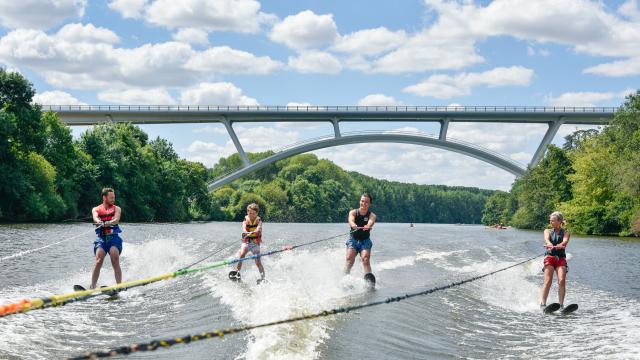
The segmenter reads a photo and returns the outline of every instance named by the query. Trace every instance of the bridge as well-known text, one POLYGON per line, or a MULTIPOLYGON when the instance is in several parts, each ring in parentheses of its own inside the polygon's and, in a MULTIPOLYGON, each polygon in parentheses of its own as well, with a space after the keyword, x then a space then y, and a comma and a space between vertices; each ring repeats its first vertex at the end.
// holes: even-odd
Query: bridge
POLYGON ((340 145, 377 142, 414 144, 443 149, 473 157, 505 170, 517 176, 523 175, 527 166, 535 166, 542 158, 547 148, 562 124, 589 125, 607 125, 612 120, 616 107, 537 107, 515 106, 289 106, 224 106, 180 105, 176 106, 148 105, 45 105, 42 110, 58 112, 62 122, 68 125, 92 125, 109 122, 129 122, 134 124, 219 123, 224 125, 243 162, 244 166, 209 183, 209 190, 213 190, 247 174, 264 167, 274 162, 297 154, 340 145), (454 122, 544 124, 548 127, 530 163, 525 166, 505 156, 482 147, 447 137, 448 125, 454 122), (249 159, 233 128, 234 123, 260 123, 287 122, 330 122, 335 134, 306 140, 275 151, 273 155, 253 163, 249 159), (340 123, 345 122, 435 122, 440 124, 439 134, 435 135, 417 132, 389 131, 341 132, 340 123))

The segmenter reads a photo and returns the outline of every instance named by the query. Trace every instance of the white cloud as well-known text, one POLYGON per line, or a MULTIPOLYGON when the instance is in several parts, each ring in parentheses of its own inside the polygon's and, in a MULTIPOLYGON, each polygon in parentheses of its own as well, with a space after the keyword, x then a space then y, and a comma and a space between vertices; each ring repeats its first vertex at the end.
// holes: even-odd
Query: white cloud
POLYGON ((40 93, 36 94, 33 99, 33 102, 43 105, 87 105, 87 104, 77 99, 70 94, 66 92, 57 90, 53 91, 47 91, 40 93))
POLYGON ((289 57, 288 62, 288 66, 301 73, 313 73, 334 74, 338 73, 342 70, 342 66, 339 60, 329 53, 318 51, 304 51, 296 57, 289 57))
POLYGON ((626 96, 634 91, 631 89, 627 89, 619 92, 566 92, 557 97, 546 97, 545 100, 549 105, 556 106, 583 107, 594 107, 603 102, 612 102, 610 101, 622 102, 625 96, 626 96))
POLYGON ((479 160, 463 155, 430 147, 416 145, 390 144, 381 143, 374 146, 370 144, 360 144, 336 147, 313 152, 320 157, 325 158, 350 171, 355 171, 378 178, 407 183, 430 184, 443 184, 451 186, 471 186, 492 189, 508 190, 515 177, 510 173, 479 160), (360 161, 361 153, 366 153, 372 158, 376 158, 375 165, 370 162, 360 161))
POLYGON ((312 106, 312 104, 308 102, 290 102, 285 106, 290 107, 305 107, 312 106))
POLYGON ((231 31, 245 33, 253 33, 258 32, 262 23, 269 20, 269 16, 260 12, 260 3, 255 0, 184 0, 180 1, 168 0, 151 1, 145 9, 145 18, 149 23, 170 28, 198 28, 208 31, 231 31))
POLYGON ((498 153, 504 156, 509 156, 526 151, 535 151, 544 134, 548 128, 546 124, 490 124, 463 122, 454 122, 449 124, 447 135, 447 139, 458 140, 464 141, 498 153))
POLYGON ((115 11, 119 13, 125 18, 139 18, 143 9, 147 2, 147 0, 112 0, 108 2, 108 7, 115 11))
POLYGON ((214 125, 207 125, 193 130, 194 133, 205 133, 220 134, 227 135, 228 133, 225 126, 221 124, 218 124, 214 125))
POLYGON ((185 63, 185 68, 196 71, 207 72, 212 72, 224 74, 232 73, 243 74, 268 74, 274 72, 283 67, 282 63, 274 60, 267 56, 258 57, 250 53, 223 46, 210 48, 194 55, 185 63))
POLYGON ((599 131, 604 127, 600 125, 585 125, 565 124, 560 127, 554 138, 552 143, 558 146, 563 146, 565 142, 565 137, 577 131, 582 130, 582 131, 586 130, 595 129, 599 131))
POLYGON ((58 88, 85 89, 123 88, 130 87, 182 87, 209 80, 214 73, 237 74, 257 73, 262 74, 272 72, 285 65, 265 56, 259 57, 247 52, 235 50, 227 47, 218 47, 203 51, 196 51, 188 44, 180 42, 171 42, 148 44, 133 48, 115 48, 113 43, 118 41, 117 35, 109 30, 91 25, 70 24, 50 35, 38 30, 17 29, 0 38, 0 63, 34 70, 50 84, 58 88))
POLYGON ((469 95, 473 87, 482 86, 492 87, 511 86, 529 86, 534 73, 533 70, 519 66, 514 66, 510 67, 499 67, 480 73, 463 73, 453 76, 436 74, 431 76, 420 83, 406 87, 402 91, 420 96, 427 96, 442 99, 446 99, 459 96, 469 95))
POLYGON ((156 44, 146 44, 140 47, 132 49, 116 49, 114 52, 119 59, 119 63, 116 69, 119 73, 120 79, 123 83, 127 83, 136 86, 182 86, 190 83, 196 80, 196 74, 187 71, 182 67, 196 54, 188 44, 173 42, 167 42, 156 44))
POLYGON ((273 27, 269 35, 273 41, 284 44, 291 48, 298 49, 303 49, 316 48, 333 44, 339 37, 336 26, 332 14, 320 15, 316 15, 312 10, 307 10, 294 15, 287 16, 284 20, 273 27))
POLYGON ((399 104, 397 100, 393 97, 382 94, 370 94, 359 100, 358 103, 359 106, 394 106, 399 104))
MULTIPOLYGON (((244 124, 233 127, 245 151, 254 152, 259 152, 276 149, 299 141, 299 135, 297 131, 285 130, 281 130, 273 127, 257 126, 248 126, 244 124)), ((235 147, 230 139, 224 145, 220 145, 214 142, 206 142, 199 140, 195 140, 187 149, 188 154, 187 158, 192 161, 198 161, 210 167, 216 164, 221 157, 228 156, 237 152, 235 147)))
POLYGON ((640 21, 640 9, 637 0, 627 0, 618 8, 617 12, 621 15, 635 21, 640 21))
POLYGON ((568 45, 576 52, 596 56, 623 57, 630 63, 615 63, 602 68, 594 67, 591 72, 619 77, 623 74, 636 74, 640 56, 640 21, 636 21, 637 0, 629 0, 618 9, 628 20, 613 13, 601 2, 585 0, 541 0, 537 1, 519 0, 495 0, 484 6, 472 1, 423 0, 426 5, 435 15, 435 20, 420 30, 411 34, 393 33, 383 28, 361 30, 342 37, 332 49, 352 54, 345 62, 348 68, 365 72, 397 74, 404 73, 415 73, 439 70, 457 70, 484 62, 484 58, 478 53, 478 43, 494 37, 510 37, 531 42, 528 51, 529 55, 549 56, 549 50, 536 47, 541 44, 554 43, 568 45), (395 48, 394 34, 399 46, 395 48), (632 64, 633 70, 624 68, 632 64), (376 33, 380 36, 367 36, 376 33))
POLYGON ((399 47, 407 40, 407 36, 404 30, 392 32, 384 27, 378 27, 378 28, 362 30, 343 36, 333 48, 337 51, 351 53, 356 53, 360 55, 374 55, 399 47))
POLYGON ((409 126, 404 126, 402 127, 396 128, 385 131, 385 133, 391 134, 396 133, 426 133, 415 127, 409 126))
POLYGON ((640 75, 640 56, 623 60, 606 63, 601 64, 587 68, 583 71, 586 73, 615 77, 619 77, 640 75))
MULTIPOLYGON (((295 131, 268 126, 253 126, 249 124, 242 123, 233 127, 245 151, 254 152, 258 152, 277 149, 284 146, 294 143, 300 140, 299 132, 295 131)), ((228 156, 237 152, 233 142, 229 139, 223 146, 213 142, 207 142, 196 140, 188 147, 187 151, 189 154, 187 158, 193 161, 198 161, 210 167, 214 165, 221 157, 228 156)), ((220 131, 216 130, 212 127, 207 127, 207 130, 201 132, 211 132, 223 134, 228 134, 224 128, 220 131)))
POLYGON ((195 140, 187 149, 188 154, 187 159, 191 161, 201 162, 208 167, 212 167, 218 162, 221 157, 225 157, 236 152, 232 145, 222 146, 212 142, 206 142, 199 140, 195 140))
MULTIPOLYGON (((524 0, 496 0, 483 7, 471 2, 447 2, 440 0, 425 0, 426 4, 438 12, 438 22, 428 30, 434 32, 442 32, 448 29, 475 42, 489 37, 506 36, 543 43, 552 42, 572 46, 575 52, 598 56, 625 57, 631 58, 640 56, 640 22, 626 20, 609 11, 603 2, 584 0, 567 0, 563 1, 549 0, 528 1, 524 0)), ((618 12, 625 12, 633 17, 634 2, 627 2, 620 7, 618 12)))
MULTIPOLYGON (((20 29, 12 31, 0 39, 0 61, 10 64, 18 64, 22 67, 28 67, 42 70, 46 76, 46 72, 67 72, 71 74, 77 74, 85 72, 100 74, 102 72, 111 70, 113 65, 117 64, 117 60, 113 55, 111 44, 98 42, 105 39, 115 40, 100 29, 93 27, 85 26, 79 31, 68 31, 67 27, 62 28, 60 34, 48 35, 41 31, 35 30, 20 29), (95 43, 68 41, 68 38, 92 39, 95 43)), ((109 74, 110 78, 114 74, 109 74)))
POLYGON ((524 164, 528 164, 531 160, 533 156, 534 155, 526 152, 518 152, 510 155, 511 159, 521 163, 524 164))
POLYGON ((256 152, 270 150, 274 150, 279 148, 296 142, 300 140, 300 136, 297 131, 289 130, 282 130, 274 127, 266 126, 250 126, 246 124, 233 126, 241 143, 246 151, 256 152))
POLYGON ((361 55, 355 54, 357 55, 350 56, 344 60, 345 66, 346 68, 359 71, 366 72, 370 72, 372 68, 372 65, 368 59, 361 55))
POLYGON ((62 23, 65 19, 72 18, 81 18, 84 14, 85 8, 87 3, 86 0, 22 0, 18 1, 12 0, 0 0, 0 23, 3 27, 13 29, 18 28, 47 29, 62 23))
POLYGON ((217 83, 201 83, 196 86, 185 89, 181 92, 181 104, 190 105, 258 105, 257 100, 243 95, 241 89, 230 83, 226 82, 219 82, 217 83))
POLYGON ((176 103, 172 96, 171 96, 166 89, 158 88, 153 88, 149 89, 115 89, 98 92, 98 99, 102 101, 119 104, 140 105, 172 105, 176 103))
POLYGON ((114 44, 120 41, 119 37, 111 30, 101 27, 96 27, 92 24, 87 24, 85 25, 76 23, 66 25, 59 30, 56 35, 56 39, 72 43, 95 43, 114 44))
POLYGON ((389 73, 393 74, 402 73, 420 72, 449 69, 459 69, 485 61, 476 51, 474 39, 466 34, 458 37, 454 30, 450 33, 442 32, 435 26, 410 37, 404 44, 397 49, 373 61, 371 71, 379 73, 389 73))
POLYGON ((206 31, 200 29, 194 28, 182 28, 172 35, 172 38, 176 41, 181 42, 198 45, 209 45, 208 34, 206 31))

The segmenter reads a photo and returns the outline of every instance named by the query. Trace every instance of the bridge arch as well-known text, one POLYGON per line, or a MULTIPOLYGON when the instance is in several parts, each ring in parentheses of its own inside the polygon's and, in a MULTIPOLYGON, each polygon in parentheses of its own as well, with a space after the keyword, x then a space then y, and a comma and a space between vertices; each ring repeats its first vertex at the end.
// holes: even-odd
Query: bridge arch
POLYGON ((265 167, 277 161, 303 153, 336 146, 364 143, 394 143, 419 145, 444 149, 475 158, 507 171, 517 176, 522 175, 526 169, 523 165, 504 156, 476 145, 449 138, 443 140, 429 134, 413 132, 379 132, 369 131, 365 132, 344 133, 336 137, 332 135, 311 139, 276 150, 275 154, 223 176, 209 183, 208 190, 212 191, 243 176, 265 167))

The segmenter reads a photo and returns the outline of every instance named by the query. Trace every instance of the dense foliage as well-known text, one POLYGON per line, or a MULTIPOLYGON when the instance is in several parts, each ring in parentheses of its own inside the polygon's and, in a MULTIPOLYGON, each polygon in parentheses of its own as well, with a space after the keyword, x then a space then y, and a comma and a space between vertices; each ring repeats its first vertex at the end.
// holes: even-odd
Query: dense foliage
POLYGON ((563 211, 570 229, 582 234, 621 235, 640 234, 640 92, 629 96, 616 113, 611 124, 600 132, 593 130, 578 131, 568 136, 562 149, 551 145, 543 160, 536 167, 528 169, 525 175, 515 181, 510 193, 495 193, 486 203, 483 216, 484 224, 507 223, 522 228, 538 229, 547 225, 549 214, 555 210, 563 211))
MULTIPOLYGON (((360 195, 366 191, 373 196, 373 211, 377 214, 380 221, 393 222, 473 223, 480 223, 485 200, 494 192, 472 188, 408 184, 376 179, 353 172, 347 172, 328 160, 320 159, 311 154, 302 154, 275 163, 215 191, 214 197, 226 215, 226 219, 240 220, 244 214, 246 205, 251 202, 257 202, 262 208, 262 216, 272 221, 309 222, 345 222, 349 210, 358 206, 360 195)), ((241 162, 239 155, 235 154, 227 158, 222 158, 211 171, 214 178, 240 166, 241 162)), ((254 162, 273 153, 266 152, 249 155, 254 162)))
POLYGON ((100 192, 102 187, 108 186, 116 188, 117 203, 123 208, 123 217, 129 221, 179 221, 210 218, 216 210, 212 208, 211 198, 206 189, 207 171, 203 165, 179 159, 170 143, 162 139, 149 141, 146 134, 136 127, 129 124, 107 124, 94 127, 83 134, 79 140, 74 141, 69 128, 60 122, 56 114, 42 112, 39 106, 31 103, 34 93, 33 87, 21 74, 0 70, 0 221, 49 221, 89 217, 91 207, 101 203, 100 192))

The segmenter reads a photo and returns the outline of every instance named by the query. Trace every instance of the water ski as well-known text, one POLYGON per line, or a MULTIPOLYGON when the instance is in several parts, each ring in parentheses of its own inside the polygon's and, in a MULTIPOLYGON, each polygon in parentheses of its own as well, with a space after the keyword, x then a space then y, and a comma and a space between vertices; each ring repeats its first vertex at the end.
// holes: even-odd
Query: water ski
POLYGON ((371 273, 368 273, 364 275, 364 279, 366 283, 368 289, 372 289, 375 288, 376 280, 375 276, 371 273))
MULTIPOLYGON (((110 290, 103 293, 108 295, 108 297, 104 300, 116 300, 119 298, 118 291, 116 290, 110 290)), ((104 288, 108 286, 106 286, 101 286, 101 288, 104 288)))
POLYGON ((573 312, 577 310, 578 308, 578 304, 571 304, 562 309, 561 313, 564 314, 568 314, 573 312))
POLYGON ((543 311, 545 314, 549 314, 553 313, 561 308, 561 305, 558 303, 554 303, 547 305, 543 310, 543 311))
MULTIPOLYGON (((115 290, 111 290, 103 293, 109 296, 105 299, 107 300, 115 300, 119 298, 118 293, 119 292, 115 290)), ((87 289, 81 285, 74 285, 73 287, 74 291, 86 291, 87 289)), ((103 288, 108 287, 104 285, 100 287, 103 288)))
POLYGON ((257 279, 256 283, 258 284, 256 285, 266 284, 269 282, 264 278, 259 278, 260 279, 257 279))
POLYGON ((240 282, 241 280, 241 276, 239 271, 234 270, 229 272, 228 276, 230 280, 236 282, 240 282))

